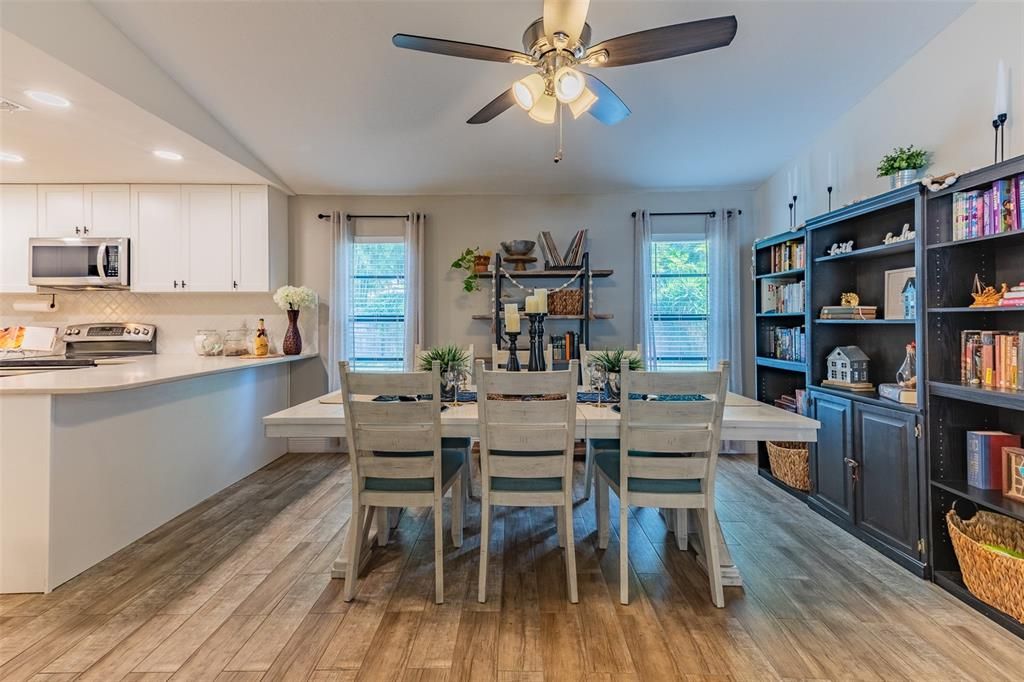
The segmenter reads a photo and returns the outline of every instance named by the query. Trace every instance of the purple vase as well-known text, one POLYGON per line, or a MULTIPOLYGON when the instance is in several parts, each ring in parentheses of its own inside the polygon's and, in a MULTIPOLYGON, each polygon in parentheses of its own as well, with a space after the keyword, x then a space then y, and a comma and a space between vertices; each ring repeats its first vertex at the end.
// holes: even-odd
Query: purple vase
POLYGON ((286 310, 288 318, 288 326, 283 341, 282 348, 284 355, 297 355, 301 354, 302 348, 302 339, 297 324, 298 317, 300 310, 286 310))

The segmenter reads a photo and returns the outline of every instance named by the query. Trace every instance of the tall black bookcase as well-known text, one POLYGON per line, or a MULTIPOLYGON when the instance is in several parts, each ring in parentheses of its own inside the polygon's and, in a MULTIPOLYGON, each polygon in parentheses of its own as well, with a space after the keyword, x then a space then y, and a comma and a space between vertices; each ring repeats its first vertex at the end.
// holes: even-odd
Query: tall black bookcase
POLYGON ((952 187, 927 195, 927 227, 925 235, 927 358, 926 367, 929 464, 927 473, 930 505, 929 543, 934 579, 940 586, 1024 638, 1024 625, 973 597, 964 585, 948 533, 945 515, 954 504, 959 515, 972 516, 976 508, 1024 520, 1024 504, 1002 496, 1001 491, 977 489, 966 483, 966 430, 997 430, 1024 435, 1024 391, 976 387, 961 384, 961 332, 965 330, 1024 330, 1024 307, 969 308, 975 273, 985 283, 998 287, 1004 282, 1012 286, 1024 279, 1024 230, 953 241, 953 195, 957 192, 989 189, 996 180, 1013 179, 1024 173, 1024 156, 962 175, 952 187))

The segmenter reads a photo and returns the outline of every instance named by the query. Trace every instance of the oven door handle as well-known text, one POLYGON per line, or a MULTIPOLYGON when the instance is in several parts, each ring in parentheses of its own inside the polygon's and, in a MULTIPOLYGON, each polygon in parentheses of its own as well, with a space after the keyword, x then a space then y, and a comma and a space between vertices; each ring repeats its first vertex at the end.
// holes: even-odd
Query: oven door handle
POLYGON ((108 249, 108 242, 102 242, 97 249, 96 262, 99 279, 103 282, 106 283, 108 279, 105 272, 105 262, 108 249))

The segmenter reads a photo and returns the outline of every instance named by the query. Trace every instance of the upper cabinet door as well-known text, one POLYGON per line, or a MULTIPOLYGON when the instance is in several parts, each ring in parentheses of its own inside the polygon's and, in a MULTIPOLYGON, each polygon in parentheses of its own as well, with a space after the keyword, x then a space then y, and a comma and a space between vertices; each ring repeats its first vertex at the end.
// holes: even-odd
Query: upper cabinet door
POLYGON ((182 193, 180 185, 132 185, 130 193, 131 229, 131 277, 133 290, 151 292, 169 292, 182 290, 182 282, 187 276, 183 250, 182 209, 182 193))
POLYGON ((37 236, 37 185, 12 185, 0 185, 0 292, 7 293, 33 292, 36 288, 28 284, 28 274, 29 238, 37 236))
POLYGON ((265 292, 270 290, 269 271, 269 253, 268 190, 266 186, 232 186, 233 221, 232 230, 233 253, 232 258, 233 288, 238 291, 265 292))
POLYGON ((87 236, 84 231, 85 221, 83 185, 76 185, 62 184, 58 185, 38 185, 38 236, 43 237, 62 237, 87 236))
POLYGON ((130 233, 130 195, 129 186, 125 184, 103 184, 99 185, 85 185, 83 193, 84 202, 83 229, 88 236, 99 237, 128 237, 130 233))
POLYGON ((187 257, 188 271, 185 290, 198 292, 232 291, 232 196, 231 187, 227 185, 183 185, 181 189, 183 213, 182 225, 187 257))

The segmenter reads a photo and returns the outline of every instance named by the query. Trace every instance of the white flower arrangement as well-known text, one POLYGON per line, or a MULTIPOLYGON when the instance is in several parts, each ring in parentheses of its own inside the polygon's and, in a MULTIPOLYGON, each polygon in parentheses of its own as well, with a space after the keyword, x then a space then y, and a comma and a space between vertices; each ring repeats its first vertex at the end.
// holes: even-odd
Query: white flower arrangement
POLYGON ((314 307, 317 303, 317 295, 311 288, 303 286, 301 287, 287 286, 287 285, 279 288, 273 296, 275 303, 283 310, 298 310, 302 308, 309 308, 314 307))

